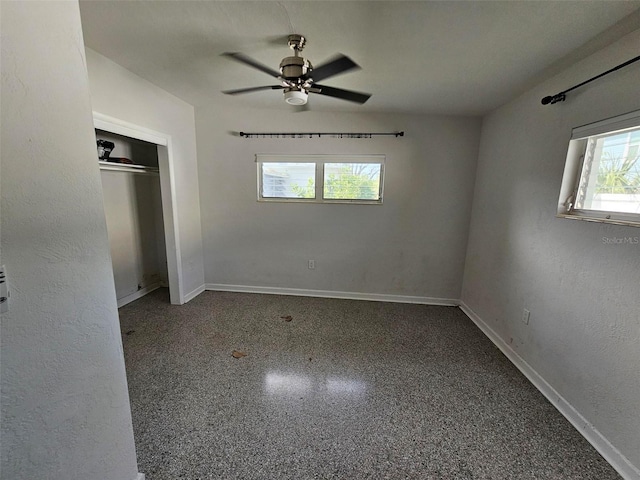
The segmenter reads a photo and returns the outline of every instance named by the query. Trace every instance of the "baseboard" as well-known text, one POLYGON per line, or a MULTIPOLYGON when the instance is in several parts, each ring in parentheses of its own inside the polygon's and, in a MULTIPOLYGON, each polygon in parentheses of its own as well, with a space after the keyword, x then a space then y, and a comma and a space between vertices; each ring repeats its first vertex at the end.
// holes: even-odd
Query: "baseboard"
POLYGON ((487 324, 467 305, 463 301, 459 301, 460 308, 501 351, 558 410, 585 438, 622 477, 627 480, 640 480, 640 470, 636 467, 620 452, 584 417, 565 399, 534 369, 521 357, 487 324))
POLYGON ((157 282, 141 289, 131 294, 121 298, 117 300, 117 304, 118 308, 119 308, 138 299, 151 292, 161 287, 161 283, 157 282))
POLYGON ((205 285, 203 284, 184 296, 184 303, 188 302, 197 296, 201 293, 205 291, 205 285))
POLYGON ((136 479, 134 480, 145 480, 145 475, 142 473, 138 473, 136 479))
POLYGON ((206 283, 205 290, 216 291, 284 295, 330 298, 358 300, 420 304, 447 306, 458 306, 460 302, 456 299, 431 297, 412 296, 383 294, 353 292, 348 292, 321 290, 303 289, 273 287, 253 286, 221 284, 206 283))

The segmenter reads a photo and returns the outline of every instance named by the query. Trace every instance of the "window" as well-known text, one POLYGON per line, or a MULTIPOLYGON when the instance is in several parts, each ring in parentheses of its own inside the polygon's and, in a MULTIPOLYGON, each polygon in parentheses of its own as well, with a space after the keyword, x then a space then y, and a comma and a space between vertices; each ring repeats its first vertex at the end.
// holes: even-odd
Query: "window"
POLYGON ((267 162, 261 164, 262 178, 262 196, 265 198, 315 198, 315 163, 279 162, 267 162))
POLYGON ((258 201, 295 201, 300 202, 382 204, 384 163, 385 155, 275 155, 257 154, 256 159, 258 167, 258 201))
POLYGON ((568 152, 558 209, 558 215, 563 217, 610 223, 640 226, 640 111, 638 111, 573 129, 568 152))

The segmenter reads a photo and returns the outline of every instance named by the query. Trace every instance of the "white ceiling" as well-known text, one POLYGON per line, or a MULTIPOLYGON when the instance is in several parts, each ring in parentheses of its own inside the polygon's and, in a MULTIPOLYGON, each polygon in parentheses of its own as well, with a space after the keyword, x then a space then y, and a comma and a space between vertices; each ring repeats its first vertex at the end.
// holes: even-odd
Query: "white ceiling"
POLYGON ((322 84, 372 93, 372 98, 363 106, 318 95, 310 95, 309 106, 315 110, 384 111, 476 115, 485 113, 513 98, 554 63, 640 8, 640 1, 297 1, 103 1, 89 0, 80 2, 85 44, 133 72, 194 105, 213 101, 220 105, 254 106, 260 108, 286 108, 280 91, 264 91, 237 96, 223 95, 220 90, 276 84, 276 80, 259 71, 220 56, 225 51, 240 51, 277 70, 280 60, 291 53, 284 38, 290 33, 301 33, 309 39, 303 55, 317 66, 339 52, 351 57, 363 69, 324 80, 322 84))

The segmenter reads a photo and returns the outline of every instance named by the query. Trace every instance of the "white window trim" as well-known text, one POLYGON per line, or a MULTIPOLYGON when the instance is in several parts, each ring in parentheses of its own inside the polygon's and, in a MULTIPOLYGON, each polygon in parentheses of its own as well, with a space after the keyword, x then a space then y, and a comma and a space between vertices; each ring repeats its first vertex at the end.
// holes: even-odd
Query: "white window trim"
POLYGON ((337 204, 381 205, 383 200, 386 154, 361 154, 357 155, 343 154, 256 154, 255 159, 257 166, 257 198, 259 202, 292 203, 314 203, 337 204), (358 199, 323 199, 324 185, 324 163, 372 163, 381 165, 380 174, 379 198, 374 200, 358 199), (267 197, 262 196, 263 181, 261 168, 262 164, 271 162, 278 163, 315 163, 315 198, 301 198, 267 197))
POLYGON ((565 167, 557 209, 557 217, 584 221, 640 227, 640 214, 583 209, 574 208, 575 198, 577 194, 584 160, 584 154, 588 138, 598 135, 626 130, 640 127, 640 109, 629 113, 574 128, 572 132, 566 159, 565 167))

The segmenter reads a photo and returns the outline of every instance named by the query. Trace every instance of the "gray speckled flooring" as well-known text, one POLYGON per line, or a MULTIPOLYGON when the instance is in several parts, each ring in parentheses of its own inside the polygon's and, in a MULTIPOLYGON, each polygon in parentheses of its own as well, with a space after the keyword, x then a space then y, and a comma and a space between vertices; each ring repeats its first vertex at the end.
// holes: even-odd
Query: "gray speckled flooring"
POLYGON ((164 288, 120 309, 125 354, 139 467, 149 480, 215 479, 618 479, 615 471, 457 308, 328 299, 214 292, 205 292, 183 307, 170 306, 164 288), (247 353, 246 358, 232 358, 232 350, 247 353), (291 322, 280 317, 291 315, 291 322))

